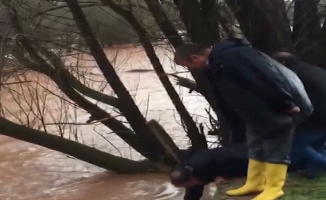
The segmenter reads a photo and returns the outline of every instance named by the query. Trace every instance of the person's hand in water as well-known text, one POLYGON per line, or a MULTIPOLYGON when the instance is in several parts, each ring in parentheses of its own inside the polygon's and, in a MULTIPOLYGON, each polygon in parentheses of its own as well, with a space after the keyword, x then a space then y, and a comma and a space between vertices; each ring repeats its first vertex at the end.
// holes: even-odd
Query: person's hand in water
POLYGON ((218 186, 226 180, 222 177, 220 175, 218 178, 217 176, 214 180, 214 184, 216 185, 216 189, 214 194, 212 200, 218 200, 219 198, 219 193, 218 186))

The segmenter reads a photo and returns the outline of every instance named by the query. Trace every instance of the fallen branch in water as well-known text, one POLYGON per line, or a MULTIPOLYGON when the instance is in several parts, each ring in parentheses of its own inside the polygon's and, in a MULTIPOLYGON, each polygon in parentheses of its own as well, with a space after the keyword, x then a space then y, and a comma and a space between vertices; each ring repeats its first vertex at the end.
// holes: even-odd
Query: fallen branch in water
POLYGON ((60 152, 105 169, 118 173, 144 173, 154 171, 161 171, 163 168, 159 165, 148 162, 147 160, 143 161, 135 161, 117 156, 108 153, 94 148, 71 140, 52 134, 50 134, 14 123, 0 116, 1 135, 5 135, 16 139, 35 144, 60 152))
POLYGON ((120 115, 107 117, 108 118, 98 119, 100 120, 94 119, 91 115, 90 118, 84 123, 68 123, 70 122, 62 123, 45 123, 45 125, 91 125, 102 122, 106 120, 112 119, 115 118, 122 116, 121 113, 120 115))

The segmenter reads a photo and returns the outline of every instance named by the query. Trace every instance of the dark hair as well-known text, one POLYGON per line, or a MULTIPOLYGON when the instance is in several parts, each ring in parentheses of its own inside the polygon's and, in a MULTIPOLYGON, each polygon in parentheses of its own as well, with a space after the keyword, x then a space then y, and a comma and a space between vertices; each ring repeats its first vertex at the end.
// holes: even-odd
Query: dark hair
POLYGON ((176 58, 180 58, 185 60, 189 60, 192 54, 193 55, 199 55, 203 53, 206 48, 207 50, 207 46, 197 43, 188 43, 180 45, 175 49, 175 55, 174 59, 176 62, 176 58))
POLYGON ((273 55, 273 58, 287 67, 290 67, 298 63, 299 61, 299 59, 294 55, 288 52, 278 52, 273 55))
POLYGON ((188 166, 178 166, 172 170, 169 175, 172 184, 181 184, 190 181, 192 176, 192 167, 188 166))

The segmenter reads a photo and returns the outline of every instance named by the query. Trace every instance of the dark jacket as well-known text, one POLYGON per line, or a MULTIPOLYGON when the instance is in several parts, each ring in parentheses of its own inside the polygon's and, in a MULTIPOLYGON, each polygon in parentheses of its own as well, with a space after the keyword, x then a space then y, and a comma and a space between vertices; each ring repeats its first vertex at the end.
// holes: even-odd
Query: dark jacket
MULTIPOLYGON (((245 144, 241 142, 241 144, 232 145, 228 147, 224 147, 215 149, 209 149, 198 152, 188 158, 183 164, 184 165, 191 166, 193 169, 193 176, 202 182, 206 185, 214 181, 215 178, 221 176, 224 178, 231 179, 229 178, 243 177, 246 175, 248 162, 248 150, 245 144)), ((203 193, 204 185, 200 185, 198 186, 190 187, 186 189, 184 200, 199 200, 203 193)))
MULTIPOLYGON (((245 143, 241 143, 237 144, 234 144, 224 147, 214 149, 210 149, 202 150, 198 152, 193 151, 184 158, 185 160, 182 165, 186 166, 191 166, 193 169, 193 176, 199 180, 205 184, 187 188, 185 193, 184 200, 200 200, 203 194, 204 186, 214 181, 216 177, 220 176, 226 179, 245 177, 247 173, 248 159, 248 149, 245 143)), ((288 172, 294 172, 300 170, 306 169, 306 158, 302 158, 299 154, 297 155, 296 151, 292 151, 291 158, 294 157, 293 162, 289 165, 288 172)), ((321 149, 315 149, 318 151, 321 149)), ((325 152, 321 152, 321 153, 325 154, 325 152)))
POLYGON ((318 67, 301 61, 294 58, 291 62, 287 63, 287 67, 297 74, 302 81, 304 85, 314 107, 314 111, 311 116, 310 116, 301 124, 299 128, 324 130, 325 135, 326 133, 326 76, 326 71, 318 67))
POLYGON ((231 145, 226 147, 206 150, 199 151, 184 162, 184 165, 191 166, 193 169, 192 175, 196 178, 205 183, 209 183, 213 181, 216 177, 221 176, 228 179, 236 177, 240 177, 246 174, 246 167, 248 163, 247 158, 248 160, 248 150, 245 144, 241 143, 242 144, 231 145))
POLYGON ((295 106, 297 106, 301 109, 301 113, 295 119, 303 119, 311 114, 313 107, 301 81, 293 72, 274 60, 256 50, 247 44, 242 43, 240 39, 228 39, 217 44, 212 47, 212 51, 209 57, 207 69, 210 82, 215 89, 217 94, 222 96, 232 109, 234 109, 245 122, 248 125, 254 125, 259 128, 264 129, 269 126, 269 133, 282 132, 282 129, 287 129, 295 124, 293 116, 285 113, 295 106))

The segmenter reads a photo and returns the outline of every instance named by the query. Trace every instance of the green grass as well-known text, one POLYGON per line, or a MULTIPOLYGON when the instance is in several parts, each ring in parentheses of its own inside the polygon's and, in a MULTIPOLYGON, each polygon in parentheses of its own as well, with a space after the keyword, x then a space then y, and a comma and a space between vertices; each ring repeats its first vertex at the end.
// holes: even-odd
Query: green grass
MULTIPOLYGON (((326 200, 326 175, 319 178, 314 179, 310 179, 302 178, 292 174, 289 177, 284 190, 286 195, 279 199, 282 200, 326 200)), ((234 180, 222 185, 219 191, 219 196, 218 200, 250 200, 255 196, 235 197, 228 197, 224 195, 225 191, 231 188, 235 188, 242 185, 245 180, 234 180)))
POLYGON ((290 176, 290 179, 288 185, 285 189, 286 195, 281 199, 284 200, 326 200, 326 176, 321 177, 316 179, 310 179, 300 178, 296 176, 290 176))

